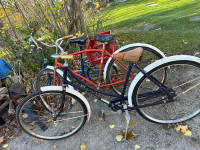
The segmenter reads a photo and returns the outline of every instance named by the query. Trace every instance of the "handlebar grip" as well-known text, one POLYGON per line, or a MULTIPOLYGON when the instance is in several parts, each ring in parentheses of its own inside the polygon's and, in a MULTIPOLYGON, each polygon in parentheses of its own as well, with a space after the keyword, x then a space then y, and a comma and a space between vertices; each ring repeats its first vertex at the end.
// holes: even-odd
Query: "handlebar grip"
POLYGON ((73 35, 69 35, 64 37, 63 37, 59 40, 63 40, 68 39, 73 37, 73 35))

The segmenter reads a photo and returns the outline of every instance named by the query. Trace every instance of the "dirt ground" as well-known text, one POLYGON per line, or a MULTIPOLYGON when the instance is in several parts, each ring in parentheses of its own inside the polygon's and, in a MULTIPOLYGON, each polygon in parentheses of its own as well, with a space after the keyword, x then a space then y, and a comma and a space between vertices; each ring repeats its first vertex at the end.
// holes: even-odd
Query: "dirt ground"
POLYGON ((53 149, 62 150, 81 150, 81 144, 86 146, 85 150, 134 150, 136 145, 140 146, 139 150, 170 150, 179 149, 192 150, 196 150, 200 149, 200 132, 199 128, 200 124, 200 115, 199 115, 183 124, 188 125, 188 126, 192 133, 192 136, 186 136, 182 133, 178 132, 172 127, 167 127, 159 124, 151 123, 145 120, 141 117, 134 111, 130 112, 131 117, 131 121, 135 121, 136 125, 130 126, 130 130, 139 135, 125 142, 118 142, 115 137, 120 134, 120 130, 125 128, 126 123, 124 113, 121 114, 111 113, 111 109, 104 104, 100 102, 94 102, 94 99, 90 97, 89 102, 91 105, 92 113, 90 121, 86 123, 84 127, 77 133, 71 137, 62 140, 46 141, 36 139, 30 136, 25 133, 21 133, 20 136, 10 141, 6 150, 55 150, 53 149), (103 110, 108 111, 106 114, 106 122, 100 122, 98 116, 99 110, 103 110), (116 125, 111 130, 110 125, 116 125))

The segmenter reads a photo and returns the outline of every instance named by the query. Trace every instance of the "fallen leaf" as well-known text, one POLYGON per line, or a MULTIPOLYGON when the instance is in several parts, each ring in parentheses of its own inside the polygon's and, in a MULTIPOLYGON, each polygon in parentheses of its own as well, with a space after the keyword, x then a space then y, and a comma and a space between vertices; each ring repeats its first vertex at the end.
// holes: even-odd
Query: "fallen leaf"
POLYGON ((1 137, 0 140, 0 144, 4 141, 4 137, 1 137))
POLYGON ((33 141, 37 141, 36 140, 35 136, 34 138, 32 138, 33 141))
POLYGON ((190 130, 188 130, 183 134, 186 136, 191 136, 192 134, 190 130))
POLYGON ((26 118, 24 119, 28 118, 28 114, 24 113, 26 114, 23 114, 23 118, 26 118))
POLYGON ((85 95, 85 92, 82 92, 82 95, 85 95))
POLYGON ((54 121, 54 125, 55 127, 59 124, 58 123, 57 121, 54 121))
POLYGON ((85 145, 81 145, 81 150, 85 150, 86 146, 85 145))
POLYGON ((115 125, 110 125, 110 127, 111 129, 115 127, 115 125))
POLYGON ((181 130, 184 134, 187 130, 188 128, 187 124, 186 126, 182 126, 181 130))
POLYGON ((52 119, 50 119, 47 121, 48 123, 52 121, 52 119))
POLYGON ((140 145, 136 145, 134 146, 135 150, 136 150, 140 148, 140 145))
MULTIPOLYGON (((137 136, 139 135, 137 134, 136 134, 131 131, 127 131, 126 140, 130 140, 128 139, 133 138, 137 136)), ((126 131, 125 130, 121 130, 121 133, 124 138, 125 136, 126 131)))
POLYGON ((129 124, 129 126, 134 125, 136 123, 134 121, 130 121, 129 124))
POLYGON ((123 138, 123 136, 122 135, 118 135, 117 134, 116 139, 118 142, 122 140, 123 138))
POLYGON ((56 146, 56 145, 54 145, 53 147, 55 150, 56 146))
POLYGON ((3 147, 3 148, 7 148, 8 146, 8 144, 4 144, 3 147))
POLYGON ((97 102, 97 99, 95 99, 94 102, 97 102))
POLYGON ((72 129, 76 128, 74 127, 76 126, 71 126, 72 129))
POLYGON ((185 133, 188 128, 187 124, 186 126, 179 125, 177 126, 179 127, 175 128, 177 132, 181 131, 181 132, 185 133))

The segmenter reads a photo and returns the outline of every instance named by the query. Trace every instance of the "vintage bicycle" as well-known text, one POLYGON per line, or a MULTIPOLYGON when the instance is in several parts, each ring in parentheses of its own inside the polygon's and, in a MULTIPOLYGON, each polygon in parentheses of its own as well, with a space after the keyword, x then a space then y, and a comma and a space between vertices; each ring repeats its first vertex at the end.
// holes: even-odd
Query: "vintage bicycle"
POLYGON ((32 136, 43 139, 50 140, 66 138, 78 132, 90 118, 91 114, 91 109, 87 99, 80 93, 76 90, 67 87, 68 84, 80 90, 93 95, 100 101, 119 112, 125 112, 126 124, 126 133, 127 133, 130 116, 129 111, 136 110, 141 117, 151 122, 165 124, 182 122, 194 117, 200 113, 200 98, 199 94, 200 86, 200 59, 194 56, 180 55, 163 58, 154 62, 143 69, 136 63, 140 61, 143 52, 143 48, 137 48, 130 51, 121 53, 113 54, 112 59, 116 61, 121 60, 129 62, 129 66, 121 94, 113 94, 106 92, 104 92, 90 86, 81 80, 77 74, 68 67, 68 61, 73 59, 73 55, 54 55, 54 58, 65 59, 64 70, 63 86, 50 86, 42 87, 40 91, 31 94, 24 99, 17 108, 17 120, 22 130, 32 136), (132 72, 132 67, 133 67, 140 71, 132 81, 128 91, 128 96, 125 95, 126 88, 132 72), (68 72, 77 80, 87 88, 80 87, 69 81, 65 78, 68 72), (104 99, 96 93, 98 93, 109 96, 114 97, 111 101, 104 99), (161 75, 165 71, 165 76, 161 75))
MULTIPOLYGON (((158 59, 165 57, 164 53, 155 47, 147 44, 141 43, 130 44, 123 47, 114 52, 114 44, 110 44, 114 37, 114 35, 107 31, 107 32, 100 33, 95 36, 89 42, 86 50, 81 49, 86 37, 82 37, 70 39, 70 43, 77 43, 80 47, 80 51, 78 52, 71 53, 71 55, 87 55, 87 61, 81 58, 81 74, 80 71, 74 70, 74 73, 82 79, 87 83, 97 88, 110 87, 112 88, 114 92, 119 94, 122 89, 125 79, 128 68, 128 63, 122 60, 115 62, 111 59, 112 52, 119 53, 131 50, 138 47, 143 47, 144 51, 143 57, 141 58, 140 65, 143 67, 158 59), (85 75, 82 74, 85 69, 83 68, 87 68, 86 70, 87 74, 85 75), (99 44, 95 44, 96 41, 99 44), (101 62, 101 58, 104 60, 101 62), (103 52, 106 50, 106 53, 103 52), (83 64, 87 63, 87 65, 83 64), (89 65, 88 63, 89 60, 89 65)), ((37 90, 41 87, 46 85, 50 85, 42 81, 48 81, 48 73, 53 74, 51 70, 47 69, 43 69, 37 76, 37 90)), ((54 75, 57 71, 61 76, 63 76, 62 72, 60 68, 54 67, 54 75)), ((56 44, 62 53, 64 53, 64 49, 57 44, 62 38, 56 40, 56 44)), ((57 58, 55 65, 58 66, 63 67, 63 64, 59 63, 57 58)), ((137 72, 135 71, 132 75, 132 80, 137 72)), ((55 78, 54 80, 54 86, 55 84, 55 78)), ((130 78, 129 84, 131 80, 130 78)))

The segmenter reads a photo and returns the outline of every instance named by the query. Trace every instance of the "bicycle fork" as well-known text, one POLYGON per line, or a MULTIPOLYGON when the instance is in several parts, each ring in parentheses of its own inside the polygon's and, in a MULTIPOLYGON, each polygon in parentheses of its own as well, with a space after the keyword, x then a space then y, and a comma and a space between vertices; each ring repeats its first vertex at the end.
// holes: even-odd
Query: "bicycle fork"
POLYGON ((61 105, 58 110, 59 110, 58 114, 55 116, 54 121, 58 120, 57 119, 60 115, 64 108, 65 98, 65 92, 67 84, 67 68, 66 68, 68 65, 66 58, 65 60, 64 67, 63 82, 63 86, 62 97, 62 101, 61 105))

